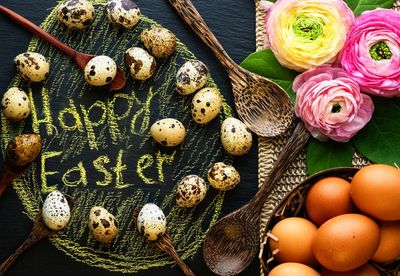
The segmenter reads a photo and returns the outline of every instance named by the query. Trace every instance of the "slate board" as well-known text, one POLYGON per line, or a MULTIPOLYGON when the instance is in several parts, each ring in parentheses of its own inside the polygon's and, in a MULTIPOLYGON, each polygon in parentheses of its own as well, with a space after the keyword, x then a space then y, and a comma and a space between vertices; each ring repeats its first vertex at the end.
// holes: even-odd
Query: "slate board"
MULTIPOLYGON (((206 21, 234 60, 240 63, 254 48, 254 6, 250 0, 242 3, 223 0, 217 1, 193 1, 206 21)), ((211 53, 182 22, 165 0, 150 2, 144 1, 136 1, 141 8, 142 13, 169 28, 182 40, 199 59, 205 61, 209 66, 212 76, 222 91, 229 104, 233 106, 229 85, 226 75, 221 66, 217 64, 211 53)), ((109 271, 93 268, 75 261, 56 249, 46 240, 33 248, 19 259, 10 271, 10 275, 47 275, 54 274, 63 275, 82 274, 87 273, 101 275, 112 275, 109 271)), ((2 223, 0 234, 0 260, 5 259, 24 239, 29 231, 31 223, 23 213, 23 209, 19 200, 11 188, 8 192, 0 201, 0 219, 2 223)), ((15 73, 15 69, 11 62, 15 55, 26 50, 31 37, 28 33, 1 16, 0 21, 0 38, 3 42, 0 51, 0 91, 4 91, 15 73)), ((255 144, 250 154, 234 160, 234 165, 241 171, 242 181, 241 186, 226 195, 222 213, 224 214, 244 204, 255 193, 257 185, 257 148, 255 144)), ((35 23, 40 23, 55 3, 51 1, 30 1, 26 3, 11 1, 2 1, 2 4, 24 15, 35 23)), ((194 258, 188 262, 196 274, 203 275, 210 274, 202 261, 201 252, 198 252, 194 258)), ((176 267, 170 268, 169 266, 139 273, 137 275, 159 274, 164 273, 180 275, 180 271, 176 267)), ((258 274, 258 266, 256 261, 244 274, 249 275, 258 274)))

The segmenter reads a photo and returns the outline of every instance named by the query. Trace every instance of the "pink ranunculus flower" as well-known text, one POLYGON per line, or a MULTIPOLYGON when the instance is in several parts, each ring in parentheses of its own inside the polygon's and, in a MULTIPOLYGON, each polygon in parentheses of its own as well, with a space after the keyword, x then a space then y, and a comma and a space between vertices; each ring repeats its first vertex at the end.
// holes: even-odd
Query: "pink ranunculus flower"
POLYGON ((374 95, 387 97, 400 96, 400 12, 394 10, 380 9, 365 12, 357 18, 349 34, 342 52, 340 56, 340 61, 343 69, 347 71, 353 79, 357 81, 362 91, 374 95))
POLYGON ((325 141, 329 138, 339 142, 347 142, 361 129, 366 125, 371 118, 374 110, 374 106, 371 97, 361 93, 358 85, 343 69, 334 67, 330 65, 322 65, 298 75, 293 84, 293 89, 296 93, 295 114, 303 120, 311 135, 321 141, 325 141))

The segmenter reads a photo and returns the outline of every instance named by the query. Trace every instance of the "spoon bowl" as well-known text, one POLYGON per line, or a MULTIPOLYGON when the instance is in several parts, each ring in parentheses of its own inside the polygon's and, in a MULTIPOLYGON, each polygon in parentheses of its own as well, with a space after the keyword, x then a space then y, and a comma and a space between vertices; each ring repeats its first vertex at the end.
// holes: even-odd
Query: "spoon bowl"
MULTIPOLYGON (((36 25, 27 19, 15 12, 1 5, 0 6, 0 11, 4 13, 8 18, 15 22, 42 39, 48 42, 72 58, 83 71, 86 65, 96 55, 92 55, 79 52, 73 49, 60 41, 53 36, 46 32, 36 25)), ((124 87, 126 83, 126 79, 125 75, 121 69, 117 66, 117 72, 115 77, 113 81, 106 86, 110 91, 116 91, 120 90, 124 87)))

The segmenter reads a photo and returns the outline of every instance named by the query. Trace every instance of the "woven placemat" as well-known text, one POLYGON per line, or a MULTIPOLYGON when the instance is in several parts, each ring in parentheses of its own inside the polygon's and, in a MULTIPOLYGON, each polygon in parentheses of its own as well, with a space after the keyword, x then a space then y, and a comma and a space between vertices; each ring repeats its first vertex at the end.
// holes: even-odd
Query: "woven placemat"
MULTIPOLYGON (((295 186, 307 177, 306 159, 305 152, 303 151, 289 168, 271 194, 267 200, 264 206, 261 218, 260 237, 260 241, 264 239, 266 225, 271 215, 278 204, 295 186)), ((259 182, 259 186, 266 182, 266 181, 274 163, 285 145, 293 130, 293 126, 286 134, 279 137, 271 138, 259 138, 258 166, 259 182)), ((265 11, 259 4, 260 0, 255 0, 256 8, 256 43, 257 51, 266 48, 265 41, 265 36, 266 32, 264 22, 265 11)), ((355 154, 353 160, 353 167, 361 167, 369 163, 368 161, 356 153, 355 154)), ((400 11, 400 0, 399 0, 394 4, 393 9, 400 11)), ((261 275, 264 275, 263 271, 261 266, 261 275)))

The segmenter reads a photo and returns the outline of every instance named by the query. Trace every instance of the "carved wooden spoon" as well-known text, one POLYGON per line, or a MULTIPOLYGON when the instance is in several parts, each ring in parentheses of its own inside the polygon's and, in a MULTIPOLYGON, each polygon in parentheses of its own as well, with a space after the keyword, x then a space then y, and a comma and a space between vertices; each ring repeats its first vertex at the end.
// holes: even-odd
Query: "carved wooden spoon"
MULTIPOLYGON (((8 18, 17 23, 26 29, 39 37, 44 40, 50 43, 57 48, 73 59, 78 65, 82 69, 84 69, 86 65, 96 55, 92 55, 79 52, 73 49, 60 41, 53 36, 43 30, 27 19, 13 11, 1 5, 0 6, 0 11, 4 13, 8 18)), ((120 90, 125 86, 126 80, 125 76, 122 70, 118 66, 116 76, 110 84, 108 84, 108 88, 112 91, 120 90)))
MULTIPOLYGON (((58 232, 47 227, 43 220, 42 215, 42 210, 40 209, 36 217, 31 231, 27 239, 17 248, 15 252, 6 259, 0 266, 0 276, 3 276, 5 273, 22 253, 24 253, 26 250, 39 241, 53 234, 58 232)), ((69 204, 71 212, 72 213, 74 206, 74 202, 71 196, 65 195, 69 204)))
POLYGON ((225 68, 230 78, 237 112, 240 118, 252 131, 260 136, 267 137, 274 137, 285 132, 292 122, 293 114, 292 106, 288 95, 282 88, 272 81, 243 69, 231 59, 213 34, 209 29, 199 13, 193 5, 190 0, 168 0, 182 18, 196 33, 211 50, 220 62, 225 68))
POLYGON ((38 156, 41 150, 41 140, 40 136, 34 133, 30 134, 22 134, 15 137, 11 140, 7 147, 6 152, 3 170, 3 174, 0 183, 0 198, 5 192, 7 188, 13 180, 26 170, 30 165, 38 156))

